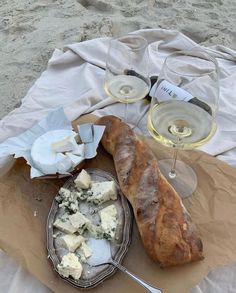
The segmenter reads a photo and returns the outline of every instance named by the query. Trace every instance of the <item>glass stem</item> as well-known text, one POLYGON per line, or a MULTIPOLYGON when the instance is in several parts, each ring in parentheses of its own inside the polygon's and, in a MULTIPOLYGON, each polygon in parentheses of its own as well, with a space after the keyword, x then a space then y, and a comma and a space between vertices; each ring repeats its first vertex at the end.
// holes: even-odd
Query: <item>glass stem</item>
POLYGON ((128 123, 127 119, 129 118, 127 117, 128 111, 128 103, 125 103, 125 113, 124 118, 125 116, 125 122, 128 123))
POLYGON ((175 149, 174 152, 173 160, 173 164, 169 173, 169 176, 172 180, 173 179, 176 177, 176 163, 177 159, 178 149, 175 149))
POLYGON ((176 165, 177 161, 178 149, 179 144, 180 146, 181 138, 179 137, 177 137, 177 142, 175 146, 173 158, 173 163, 171 169, 169 173, 169 178, 173 179, 175 178, 177 174, 176 173, 176 165))
POLYGON ((142 116, 139 118, 137 122, 135 122, 135 125, 130 129, 134 130, 135 128, 139 128, 139 124, 148 112, 149 110, 149 108, 147 108, 144 112, 142 116))

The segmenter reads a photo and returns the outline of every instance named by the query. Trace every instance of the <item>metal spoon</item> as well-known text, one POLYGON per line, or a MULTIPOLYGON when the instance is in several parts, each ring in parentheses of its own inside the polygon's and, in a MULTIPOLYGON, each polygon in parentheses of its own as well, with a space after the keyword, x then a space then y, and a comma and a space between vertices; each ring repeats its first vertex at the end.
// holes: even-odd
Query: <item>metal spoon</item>
POLYGON ((127 274, 127 275, 138 283, 145 288, 148 292, 155 293, 164 293, 160 288, 156 288, 129 271, 123 266, 112 258, 109 241, 108 241, 104 239, 91 239, 87 242, 93 252, 92 256, 88 259, 88 264, 91 266, 96 267, 107 264, 111 264, 117 268, 121 271, 127 274))

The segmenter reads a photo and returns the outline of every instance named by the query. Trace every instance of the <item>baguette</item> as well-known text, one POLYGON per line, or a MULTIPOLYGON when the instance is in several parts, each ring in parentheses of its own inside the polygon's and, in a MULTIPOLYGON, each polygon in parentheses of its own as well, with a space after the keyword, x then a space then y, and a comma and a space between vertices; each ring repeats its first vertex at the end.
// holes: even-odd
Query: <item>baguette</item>
POLYGON ((106 151, 112 155, 120 187, 123 193, 127 198, 132 206, 137 224, 145 250, 152 259, 163 267, 179 265, 190 262, 203 259, 203 245, 196 227, 192 221, 189 214, 183 205, 180 197, 161 173, 159 169, 156 157, 148 146, 136 136, 129 126, 114 116, 106 116, 99 119, 96 123, 106 127, 102 140, 102 144, 106 151))

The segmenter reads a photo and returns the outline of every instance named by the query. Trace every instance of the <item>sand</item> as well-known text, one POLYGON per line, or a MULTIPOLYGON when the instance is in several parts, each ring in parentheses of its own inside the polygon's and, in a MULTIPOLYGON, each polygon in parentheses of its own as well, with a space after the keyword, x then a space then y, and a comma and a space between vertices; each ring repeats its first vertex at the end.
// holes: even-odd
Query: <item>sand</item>
POLYGON ((67 44, 103 36, 118 36, 136 30, 146 28, 157 28, 176 29, 184 33, 198 43, 208 46, 216 44, 220 44, 236 49, 236 0, 119 0, 1 0, 0 9, 0 62, 1 66, 0 79, 0 119, 15 108, 20 106, 21 100, 35 81, 46 68, 47 62, 55 48, 62 48, 67 44))

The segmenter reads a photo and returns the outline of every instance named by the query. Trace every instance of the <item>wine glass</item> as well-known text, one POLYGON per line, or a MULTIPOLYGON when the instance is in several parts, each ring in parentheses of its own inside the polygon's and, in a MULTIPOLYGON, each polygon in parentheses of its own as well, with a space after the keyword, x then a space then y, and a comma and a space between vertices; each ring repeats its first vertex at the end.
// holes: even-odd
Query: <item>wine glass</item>
POLYGON ((104 88, 107 94, 118 101, 126 104, 125 113, 125 120, 127 120, 127 110, 128 104, 142 99, 149 93, 150 87, 149 71, 148 56, 148 52, 147 50, 148 44, 146 39, 139 35, 134 34, 130 34, 114 39, 110 40, 106 63, 106 72, 104 84, 104 88))
POLYGON ((180 195, 184 198, 192 194, 197 186, 197 176, 191 167, 181 161, 177 160, 177 153, 179 149, 186 150, 198 147, 210 140, 216 130, 216 126, 215 117, 218 106, 219 93, 218 72, 218 66, 216 60, 203 50, 196 49, 189 51, 178 51, 168 56, 165 61, 162 68, 157 82, 151 90, 150 94, 152 97, 150 109, 148 116, 148 129, 152 137, 164 145, 174 149, 174 159, 159 160, 160 169, 166 178, 180 195))

